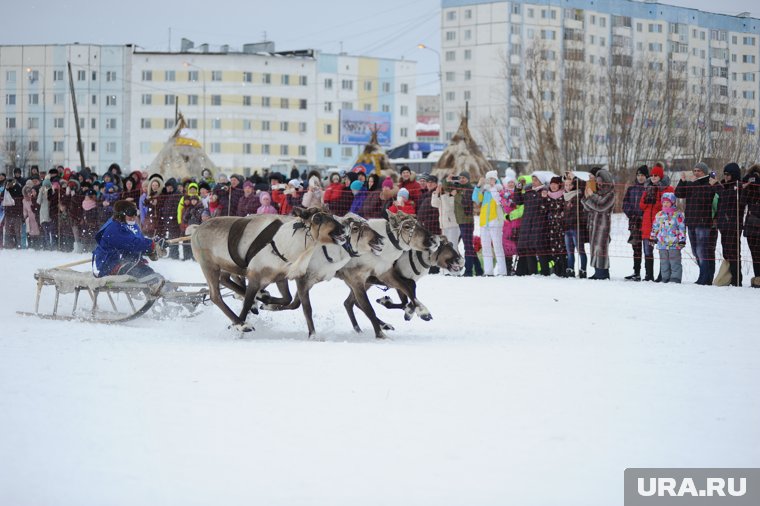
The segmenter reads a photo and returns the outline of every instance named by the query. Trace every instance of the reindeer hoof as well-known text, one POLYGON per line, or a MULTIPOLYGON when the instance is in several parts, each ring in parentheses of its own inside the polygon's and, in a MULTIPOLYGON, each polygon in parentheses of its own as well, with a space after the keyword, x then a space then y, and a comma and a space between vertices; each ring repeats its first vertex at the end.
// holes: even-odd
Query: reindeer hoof
POLYGON ((250 312, 255 315, 257 315, 259 314, 259 310, 256 304, 254 304, 251 308, 250 312))
POLYGON ((362 332, 361 328, 357 325, 353 327, 355 332, 358 333, 362 333, 362 332))
POLYGON ((315 334, 310 334, 308 337, 309 340, 320 342, 324 342, 325 340, 325 338, 318 335, 319 334, 313 333, 315 334))
POLYGON ((376 335, 376 339, 387 339, 388 337, 387 335, 382 332, 381 332, 376 335))
POLYGON ((394 331, 395 329, 393 326, 387 323, 381 321, 380 324, 380 325, 383 330, 394 331))
POLYGON ((229 327, 239 332, 250 332, 256 329, 251 325, 247 323, 243 323, 241 324, 234 324, 229 327))
POLYGON ((377 303, 383 305, 384 307, 388 307, 388 306, 391 302, 391 300, 389 296, 385 296, 375 300, 377 303))
POLYGON ((404 316, 404 320, 406 321, 410 321, 412 319, 413 315, 414 314, 412 314, 405 312, 404 316))
POLYGON ((431 321, 433 318, 431 314, 429 313, 424 314, 420 315, 420 318, 424 321, 431 321))

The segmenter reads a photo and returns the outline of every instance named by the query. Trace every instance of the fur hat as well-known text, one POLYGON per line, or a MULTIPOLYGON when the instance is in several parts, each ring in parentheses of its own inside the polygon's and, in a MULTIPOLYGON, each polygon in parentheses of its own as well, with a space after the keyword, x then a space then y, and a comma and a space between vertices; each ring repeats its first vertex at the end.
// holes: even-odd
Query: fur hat
POLYGON ((127 213, 131 210, 134 212, 133 216, 137 215, 137 207, 132 201, 124 200, 119 200, 114 203, 113 208, 113 218, 118 221, 123 222, 125 221, 127 213))
POLYGON ((502 179, 502 181, 505 185, 511 181, 516 181, 516 173, 513 169, 509 168, 508 167, 505 171, 505 175, 502 179))
POLYGON ((485 173, 485 179, 487 183, 489 179, 493 179, 497 181, 498 183, 499 179, 498 174, 496 170, 492 170, 485 173))
POLYGON ((406 171, 410 172, 410 173, 412 172, 410 168, 408 166, 404 165, 405 166, 402 166, 399 172, 399 174, 401 174, 406 171))

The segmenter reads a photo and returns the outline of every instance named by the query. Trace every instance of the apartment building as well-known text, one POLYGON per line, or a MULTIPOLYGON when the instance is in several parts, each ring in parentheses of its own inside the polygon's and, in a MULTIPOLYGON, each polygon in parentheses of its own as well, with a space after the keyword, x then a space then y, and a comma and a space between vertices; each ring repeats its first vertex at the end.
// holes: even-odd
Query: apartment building
MULTIPOLYGON (((567 60, 580 61, 605 69, 646 63, 646 68, 665 71, 682 71, 686 91, 706 96, 711 109, 704 122, 713 134, 727 128, 757 135, 757 126, 760 119, 760 20, 743 13, 733 16, 656 3, 621 0, 598 2, 593 0, 486 2, 475 0, 442 0, 441 21, 441 53, 444 138, 450 138, 456 130, 460 116, 469 102, 470 129, 480 138, 489 134, 486 130, 493 127, 495 117, 505 139, 501 155, 515 159, 525 158, 524 131, 514 105, 513 86, 530 75, 526 65, 532 48, 540 48, 541 58, 555 62, 559 70, 567 60)), ((546 92, 542 100, 560 100, 564 84, 562 71, 547 70, 544 79, 557 81, 557 92, 546 92)))

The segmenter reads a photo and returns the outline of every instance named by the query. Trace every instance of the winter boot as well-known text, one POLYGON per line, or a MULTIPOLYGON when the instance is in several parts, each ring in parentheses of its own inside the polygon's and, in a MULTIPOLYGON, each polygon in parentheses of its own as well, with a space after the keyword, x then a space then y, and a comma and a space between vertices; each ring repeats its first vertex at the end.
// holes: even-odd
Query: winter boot
POLYGON ((506 260, 506 268, 507 276, 512 276, 515 274, 513 268, 513 262, 511 257, 507 257, 506 260))
POLYGON ((470 256, 466 256, 465 259, 464 273, 463 276, 466 277, 472 277, 473 275, 473 257, 470 256))
POLYGON ((595 274, 588 279, 599 280, 605 280, 610 279, 609 274, 609 270, 607 269, 595 269, 595 274))
POLYGON ((645 281, 654 281, 653 273, 654 265, 654 259, 652 258, 646 258, 645 261, 645 270, 646 274, 644 280, 645 281))
POLYGON ((730 286, 742 286, 742 282, 741 273, 738 267, 738 262, 730 262, 729 266, 731 277, 731 281, 730 286))
POLYGON ((579 279, 585 279, 587 278, 587 274, 586 270, 580 269, 579 272, 579 279))
POLYGON ((474 274, 476 276, 483 276, 484 274, 483 268, 477 256, 476 257, 472 257, 473 262, 474 274))
POLYGON ((565 277, 570 278, 575 278, 575 273, 573 269, 569 268, 565 269, 565 277))
POLYGON ((640 272, 640 270, 635 270, 633 274, 630 275, 625 277, 624 279, 630 281, 637 281, 635 282, 641 281, 640 272))

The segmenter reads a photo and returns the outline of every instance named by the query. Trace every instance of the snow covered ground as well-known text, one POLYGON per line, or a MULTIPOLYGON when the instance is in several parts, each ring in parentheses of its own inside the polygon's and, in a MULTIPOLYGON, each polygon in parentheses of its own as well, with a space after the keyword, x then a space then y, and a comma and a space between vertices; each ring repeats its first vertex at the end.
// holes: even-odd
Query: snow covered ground
MULTIPOLYGON (((18 316, 16 310, 33 310, 34 270, 78 259, 74 256, 54 253, 0 251, 0 462, 0 504, 7 505, 389 505, 621 505, 625 467, 760 467, 760 444, 760 343, 756 326, 760 290, 623 282, 631 260, 613 259, 613 282, 532 278, 462 279, 431 275, 420 284, 420 294, 435 320, 404 322, 401 313, 381 310, 379 315, 397 327, 389 341, 375 341, 363 316, 364 335, 353 333, 341 303, 348 290, 338 281, 314 288, 315 321, 323 342, 307 340, 301 312, 266 314, 254 320, 257 330, 239 340, 216 307, 207 307, 195 318, 165 322, 145 318, 120 326, 48 321, 18 316)), ((172 280, 202 281, 197 264, 165 260, 155 266, 172 280)), ((687 269, 685 281, 697 276, 687 269)))

